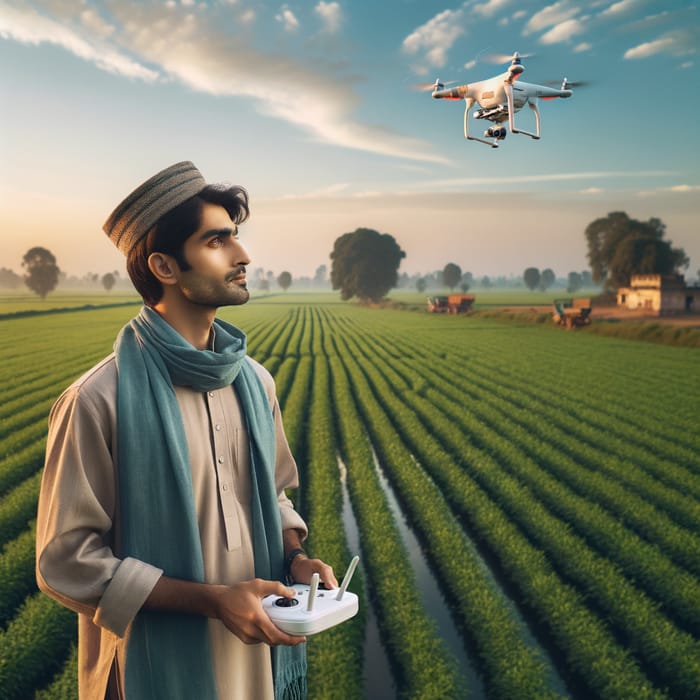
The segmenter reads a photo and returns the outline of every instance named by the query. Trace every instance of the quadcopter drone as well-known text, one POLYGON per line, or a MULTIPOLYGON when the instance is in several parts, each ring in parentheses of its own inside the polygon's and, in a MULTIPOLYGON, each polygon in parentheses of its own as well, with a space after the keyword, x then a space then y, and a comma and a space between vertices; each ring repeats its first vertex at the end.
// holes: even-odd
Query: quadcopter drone
POLYGON ((446 89, 445 84, 437 80, 431 85, 422 87, 432 88, 432 97, 436 99, 459 100, 464 99, 466 103, 464 115, 464 134, 466 139, 476 141, 497 148, 499 141, 505 139, 507 132, 504 124, 507 120, 511 133, 520 133, 535 139, 540 139, 540 119, 538 107, 538 99, 569 98, 573 93, 571 88, 582 83, 569 83, 565 77, 559 89, 550 87, 518 81, 519 76, 524 72, 520 54, 516 51, 506 72, 489 79, 446 89), (477 119, 485 119, 495 124, 485 130, 484 136, 493 139, 489 140, 469 134, 469 113, 475 103, 481 107, 472 114, 477 119), (534 133, 517 128, 515 124, 515 115, 527 103, 535 115, 536 129, 534 133))

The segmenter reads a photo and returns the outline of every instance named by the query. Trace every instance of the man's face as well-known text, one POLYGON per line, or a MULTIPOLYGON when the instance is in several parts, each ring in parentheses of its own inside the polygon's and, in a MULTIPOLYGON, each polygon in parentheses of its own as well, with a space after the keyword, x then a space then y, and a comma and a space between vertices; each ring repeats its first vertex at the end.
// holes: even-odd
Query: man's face
POLYGON ((183 253, 185 259, 191 267, 188 271, 177 270, 178 282, 183 295, 193 304, 215 308, 228 305, 238 305, 246 303, 249 298, 245 275, 246 266, 252 261, 238 239, 237 225, 230 218, 225 208, 216 204, 204 203, 200 226, 197 231, 185 241, 183 253))

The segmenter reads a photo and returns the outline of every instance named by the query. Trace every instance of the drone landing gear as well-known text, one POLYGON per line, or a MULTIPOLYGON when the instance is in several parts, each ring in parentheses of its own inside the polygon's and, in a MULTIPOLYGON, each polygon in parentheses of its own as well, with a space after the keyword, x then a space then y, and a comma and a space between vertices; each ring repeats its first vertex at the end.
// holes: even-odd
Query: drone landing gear
POLYGON ((540 117, 537 105, 537 98, 534 98, 532 102, 528 101, 528 104, 535 114, 536 129, 536 133, 532 133, 515 127, 515 123, 514 116, 515 112, 514 105, 512 84, 506 81, 505 86, 504 84, 507 99, 509 116, 509 125, 511 133, 520 133, 531 137, 536 140, 540 140, 540 117))
POLYGON ((495 139, 492 142, 469 134, 468 124, 470 111, 475 101, 473 98, 465 98, 464 127, 464 134, 466 139, 479 142, 494 148, 498 148, 498 144, 497 141, 505 138, 505 129, 496 129, 490 128, 483 134, 486 136, 491 136, 495 139), (503 132, 503 136, 493 133, 488 133, 497 131, 503 132))

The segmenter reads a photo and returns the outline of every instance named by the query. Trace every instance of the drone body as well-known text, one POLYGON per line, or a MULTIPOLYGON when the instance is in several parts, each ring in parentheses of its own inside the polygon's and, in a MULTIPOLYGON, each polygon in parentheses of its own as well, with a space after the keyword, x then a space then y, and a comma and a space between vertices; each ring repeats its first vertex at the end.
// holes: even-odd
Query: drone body
POLYGON ((507 71, 490 79, 446 89, 444 85, 437 80, 433 86, 432 97, 436 99, 459 100, 464 99, 466 103, 464 118, 464 134, 467 139, 483 143, 494 148, 498 148, 498 142, 506 137, 506 128, 502 125, 507 121, 511 132, 524 134, 534 139, 540 139, 540 119, 538 105, 538 99, 568 98, 572 95, 571 84, 564 79, 559 89, 546 86, 522 82, 517 80, 524 70, 520 55, 516 52, 507 71), (515 124, 515 113, 527 104, 534 111, 536 127, 535 133, 517 128, 515 124), (473 113, 474 118, 487 120, 495 124, 484 132, 484 137, 492 137, 491 141, 471 135, 469 131, 469 112, 476 103, 480 108, 473 113))

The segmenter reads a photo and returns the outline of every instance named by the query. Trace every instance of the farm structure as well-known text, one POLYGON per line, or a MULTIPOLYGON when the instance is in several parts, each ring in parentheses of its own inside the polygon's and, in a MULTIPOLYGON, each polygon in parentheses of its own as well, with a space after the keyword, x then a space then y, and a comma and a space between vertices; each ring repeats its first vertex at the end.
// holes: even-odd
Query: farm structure
MULTIPOLYGON (((309 524, 308 551, 343 572, 353 553, 361 554, 361 564, 350 587, 360 596, 360 616, 308 640, 309 699, 388 697, 457 699, 522 698, 688 698, 700 696, 700 499, 700 352, 696 349, 637 343, 588 334, 575 341, 550 326, 512 324, 474 317, 462 324, 447 316, 305 301, 281 303, 276 299, 221 311, 220 316, 247 331, 249 353, 274 375, 288 439, 299 466, 301 487, 292 497, 309 524), (374 662, 385 685, 378 692, 367 669, 374 662), (446 634, 446 622, 459 632, 456 638, 446 634), (586 382, 571 366, 586 368, 586 382)), ((0 696, 5 700, 76 700, 75 615, 37 591, 34 581, 34 524, 48 410, 62 388, 110 351, 117 331, 136 311, 132 308, 103 308, 0 321, 0 538, 0 696), (53 357, 50 364, 27 363, 29 355, 53 357)))
POLYGON ((647 274, 643 275, 631 275, 630 286, 618 289, 617 296, 617 304, 631 310, 642 309, 660 316, 690 312, 700 313, 700 286, 687 286, 683 275, 676 274, 670 275, 647 274))
POLYGON ((446 313, 450 314, 469 313, 472 309, 476 296, 464 294, 453 294, 445 296, 428 297, 428 310, 433 313, 446 313))
POLYGON ((589 298, 577 298, 573 299, 555 299, 553 303, 554 310, 552 318, 554 322, 568 329, 580 327, 590 324, 591 320, 591 302, 589 298))

